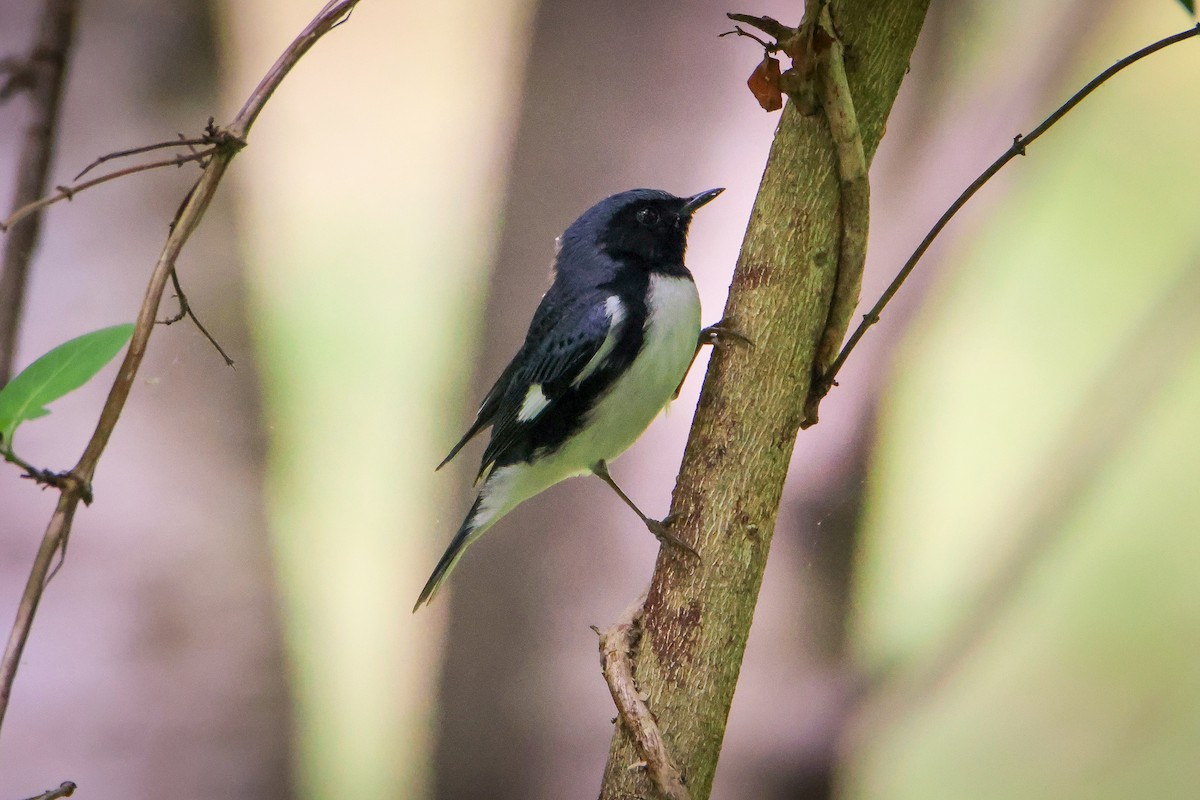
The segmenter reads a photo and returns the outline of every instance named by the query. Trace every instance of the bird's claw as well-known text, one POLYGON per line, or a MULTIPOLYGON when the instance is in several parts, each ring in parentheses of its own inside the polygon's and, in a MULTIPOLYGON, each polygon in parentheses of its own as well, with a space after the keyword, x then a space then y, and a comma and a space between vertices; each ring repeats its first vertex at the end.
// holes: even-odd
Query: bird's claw
POLYGON ((681 550, 698 559, 699 555, 695 549, 670 533, 669 528, 679 517, 673 513, 661 520, 646 519, 646 524, 648 528, 662 544, 681 550))
POLYGON ((704 328, 700 332, 698 340, 698 348, 706 345, 717 346, 723 346, 729 343, 729 340, 736 340, 753 348, 755 342, 739 331, 726 325, 722 321, 704 328))

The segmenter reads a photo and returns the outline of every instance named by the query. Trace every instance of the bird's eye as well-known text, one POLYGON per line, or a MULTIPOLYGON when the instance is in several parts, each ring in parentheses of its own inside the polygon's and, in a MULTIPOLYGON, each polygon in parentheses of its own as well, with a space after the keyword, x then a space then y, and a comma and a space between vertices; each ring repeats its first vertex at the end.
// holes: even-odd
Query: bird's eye
POLYGON ((650 227, 658 223, 660 219, 659 213, 654 208, 646 207, 637 211, 636 216, 637 221, 644 226, 650 227))

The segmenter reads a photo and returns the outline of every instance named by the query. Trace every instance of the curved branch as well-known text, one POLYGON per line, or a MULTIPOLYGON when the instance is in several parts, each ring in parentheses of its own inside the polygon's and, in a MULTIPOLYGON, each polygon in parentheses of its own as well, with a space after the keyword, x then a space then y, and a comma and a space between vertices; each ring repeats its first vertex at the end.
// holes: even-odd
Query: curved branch
POLYGON ((89 172, 108 161, 162 149, 166 149, 183 146, 192 147, 196 145, 210 145, 218 143, 208 135, 189 139, 181 135, 177 139, 154 143, 135 147, 106 154, 97 158, 77 174, 73 180, 77 181, 89 172))
POLYGON ((230 162, 240 150, 253 123, 275 89, 296 63, 320 37, 344 20, 359 0, 331 0, 288 47, 257 86, 231 125, 225 129, 226 139, 216 149, 196 184, 177 213, 166 241, 153 270, 137 318, 134 333, 104 405, 94 432, 77 464, 66 476, 74 478, 61 493, 56 509, 46 529, 19 605, 17 615, 0 666, 0 726, 3 721, 18 666, 54 555, 65 547, 75 512, 120 416, 146 351, 164 289, 181 250, 199 223, 212 200, 230 162))
POLYGON ((0 222, 0 232, 8 230, 16 223, 48 206, 63 200, 73 200, 77 193, 107 182, 141 172, 172 166, 179 166, 192 161, 202 161, 216 152, 216 147, 187 155, 177 155, 171 158, 124 168, 72 186, 58 186, 56 193, 33 201, 17 209, 6 219, 0 222))
POLYGON ((881 699, 870 702, 866 714, 872 729, 878 729, 922 706, 957 677, 995 629, 999 618, 1011 610, 1013 596, 1025 586, 1030 573, 1054 547, 1061 546, 1070 529, 1069 521, 1120 453, 1143 432, 1148 410, 1161 401, 1182 369, 1188 366, 1200 343, 1200 320, 1194 312, 1200 300, 1200 252, 1131 326, 1128 334, 1092 378, 1040 464, 1028 470, 1029 484, 1017 494, 1021 499, 1004 525, 1011 534, 1011 548, 975 590, 975 594, 933 654, 909 674, 894 667, 868 677, 872 695, 881 699))
POLYGON ((950 221, 978 190, 1015 157, 1025 155, 1027 147, 1039 138, 1064 116, 1100 86, 1125 68, 1150 55, 1169 46, 1200 35, 1200 23, 1192 28, 1162 39, 1118 61, 1091 80, 1026 136, 1016 135, 1011 146, 973 181, 940 217, 869 312, 865 315, 829 369, 812 390, 821 397, 829 392, 846 360, 870 327, 879 321, 883 310, 895 295, 933 242, 950 221))

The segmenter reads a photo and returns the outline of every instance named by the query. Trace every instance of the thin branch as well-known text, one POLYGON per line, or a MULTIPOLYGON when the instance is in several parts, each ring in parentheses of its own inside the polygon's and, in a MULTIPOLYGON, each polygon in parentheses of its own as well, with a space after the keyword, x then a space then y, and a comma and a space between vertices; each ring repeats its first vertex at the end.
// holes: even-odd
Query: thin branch
POLYGON ((690 800, 689 792, 678 769, 668 751, 661 732, 654 717, 636 684, 633 672, 633 654, 641 635, 641 622, 646 598, 644 594, 625 611, 620 620, 603 633, 593 627, 600 637, 599 645, 602 671, 618 712, 620 721, 629 732, 641 759, 630 768, 646 769, 659 793, 668 800, 690 800))
POLYGON ((50 568, 56 554, 65 542, 80 498, 74 491, 66 490, 61 493, 37 553, 26 584, 6 646, 3 660, 0 664, 0 725, 3 720, 11 694, 16 672, 50 568))
POLYGON ((893 674, 894 670, 870 677, 871 696, 883 696, 879 707, 867 715, 873 729, 888 724, 910 710, 926 706, 931 696, 951 682, 963 670, 1002 617, 1040 559, 1064 540, 1070 519, 1120 453, 1144 430, 1136 423, 1150 419, 1146 411, 1162 398, 1181 369, 1189 365, 1200 344, 1200 318, 1193 312, 1200 300, 1200 254, 1139 318, 1117 350, 1096 373, 1040 467, 1030 471, 1031 481, 1019 494, 1020 502, 1012 505, 1019 516, 1009 521, 1013 546, 999 565, 984 581, 975 598, 934 653, 912 676, 893 674))
POLYGON ((164 290, 181 250, 198 225, 211 202, 229 164, 244 144, 248 133, 266 101, 295 64, 312 45, 346 16, 360 0, 331 0, 288 47, 260 82, 231 125, 223 131, 225 137, 207 162, 202 175, 177 214, 149 281, 130 343, 100 415, 96 428, 79 461, 69 474, 75 480, 61 494, 55 511, 48 524, 19 604, 16 617, 0 666, 0 726, 4 718, 18 666, 54 555, 65 544, 85 485, 92 480, 99 459, 105 449, 126 402, 147 348, 164 290))
POLYGON ((180 135, 177 139, 140 146, 110 153, 99 157, 89 164, 72 179, 77 181, 93 169, 108 161, 156 150, 184 146, 208 145, 217 144, 208 135, 190 139, 180 135))
POLYGON ((74 793, 77 787, 75 783, 71 781, 64 781, 58 788, 47 791, 34 797, 28 798, 28 800, 58 800, 61 798, 71 797, 74 793))
MULTIPOLYGON (((23 472, 22 477, 29 479, 45 487, 54 487, 61 491, 71 489, 72 483, 75 479, 71 473, 59 472, 37 467, 27 462, 10 449, 6 448, 0 448, 0 455, 4 460, 21 468, 23 472)), ((81 498, 85 505, 90 505, 93 499, 91 486, 84 486, 79 489, 81 498)))
MULTIPOLYGON (((65 74, 77 16, 78 0, 45 0, 38 33, 27 62, 10 62, 4 91, 9 93, 19 86, 30 89, 32 114, 26 130, 18 167, 12 206, 16 208, 35 200, 45 193, 58 123, 65 74)), ((0 386, 5 385, 11 377, 18 330, 23 311, 29 265, 38 243, 40 228, 40 215, 35 215, 6 237, 0 271, 0 386)))
POLYGON ((179 281, 177 270, 172 269, 170 275, 179 305, 179 310, 177 314, 159 321, 163 325, 172 325, 182 320, 185 316, 190 318, 196 326, 223 358, 227 366, 234 367, 236 363, 224 350, 198 318, 191 307, 179 281))
POLYGON ((48 206, 63 200, 73 200, 77 193, 104 183, 140 172, 172 166, 178 167, 190 162, 201 162, 202 167, 205 159, 217 152, 218 146, 186 155, 179 154, 171 158, 129 167, 71 186, 58 186, 55 194, 31 202, 13 212, 8 218, 0 222, 0 232, 8 230, 17 222, 35 213, 48 206))
POLYGON ((1026 148, 1040 137, 1091 93, 1119 72, 1144 58, 1169 46, 1200 35, 1200 23, 1192 28, 1162 39, 1118 61, 1095 77, 1026 136, 1016 135, 1010 148, 988 167, 951 205, 931 229, 890 284, 853 333, 829 369, 813 388, 812 393, 822 398, 835 383, 836 377, 847 359, 869 328, 880 320, 882 311, 892 299, 934 240, 971 197, 1012 159, 1026 153, 1026 148))
POLYGON ((816 20, 817 29, 828 42, 828 50, 817 59, 817 81, 821 102, 836 152, 840 194, 841 230, 836 280, 827 322, 819 343, 814 366, 814 378, 805 406, 805 419, 800 427, 805 428, 818 422, 818 407, 823 394, 813 390, 833 362, 859 302, 869 231, 870 187, 867 164, 853 100, 845 71, 844 48, 838 36, 827 4, 822 4, 816 20))
POLYGON ((231 134, 244 138, 271 96, 286 75, 321 36, 338 26, 349 16, 359 0, 330 0, 314 20, 281 55, 268 71, 243 106, 234 122, 228 129, 231 134))
POLYGON ((758 43, 768 53, 772 53, 777 52, 780 48, 777 42, 768 42, 757 36, 735 25, 732 30, 718 34, 718 38, 722 38, 731 35, 749 38, 758 43))
POLYGON ((780 44, 796 34, 797 30, 778 21, 773 18, 765 16, 757 16, 740 13, 727 13, 726 17, 732 21, 743 23, 762 31, 774 39, 780 44))

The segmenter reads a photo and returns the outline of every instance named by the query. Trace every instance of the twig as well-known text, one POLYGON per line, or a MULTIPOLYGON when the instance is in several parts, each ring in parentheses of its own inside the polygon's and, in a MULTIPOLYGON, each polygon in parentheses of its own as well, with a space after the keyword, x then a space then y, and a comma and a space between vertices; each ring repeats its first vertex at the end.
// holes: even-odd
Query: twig
POLYGON ((828 319, 819 344, 814 364, 814 377, 805 406, 805 419, 800 426, 805 429, 818 422, 818 407, 824 393, 812 390, 821 384, 820 378, 832 364, 859 302, 869 231, 870 188, 867 165, 856 113, 845 70, 843 45, 836 32, 828 4, 822 4, 816 21, 817 29, 829 43, 828 49, 817 58, 817 81, 821 102, 835 148, 839 180, 841 225, 837 273, 828 319))
POLYGON ((641 621, 646 597, 645 593, 624 612, 620 620, 603 633, 594 628, 600 637, 599 645, 602 671, 618 712, 620 720, 629 732, 642 761, 632 766, 646 769, 659 793, 668 800, 690 800, 690 795, 681 775, 669 753, 658 725, 636 684, 633 672, 633 652, 641 635, 641 621))
MULTIPOLYGON (((804 116, 811 116, 817 112, 814 72, 816 61, 823 56, 816 52, 814 36, 819 26, 818 19, 829 0, 805 0, 803 20, 798 27, 792 28, 770 17, 733 13, 725 14, 729 19, 749 25, 762 31, 775 39, 774 43, 765 42, 735 26, 733 33, 753 39, 763 46, 766 54, 782 52, 792 59, 792 65, 778 77, 778 90, 789 97, 804 116)), ((774 110, 780 107, 778 103, 762 106, 767 110, 774 110)), ((823 36, 822 48, 831 37, 823 36)))
MULTIPOLYGON (((778 21, 773 18, 765 16, 756 16, 739 13, 727 13, 726 17, 732 21, 744 23, 760 30, 772 37, 780 44, 796 34, 797 30, 778 21)), ((770 50, 778 49, 765 46, 770 50)))
POLYGON ((141 172, 171 166, 177 167, 190 162, 201 162, 202 168, 205 159, 217 152, 219 148, 215 146, 206 150, 185 155, 179 154, 171 158, 129 167, 71 186, 58 186, 55 194, 31 202, 17 209, 6 219, 0 222, 0 232, 8 230, 17 222, 52 204, 65 200, 72 200, 77 193, 106 182, 141 172))
POLYGON ((227 366, 234 367, 235 363, 201 322, 192 309, 183 290, 176 270, 172 269, 170 275, 179 305, 179 312, 174 316, 159 320, 159 324, 172 325, 182 320, 185 316, 189 317, 196 326, 223 358, 227 366))
POLYGON ((1021 502, 1013 505, 1019 516, 1011 522, 1013 545, 1008 555, 984 582, 975 599, 932 656, 910 677, 892 674, 892 669, 869 679, 876 688, 871 695, 884 697, 877 711, 868 713, 875 726, 884 725, 907 711, 926 706, 931 695, 951 682, 987 638, 1040 558, 1064 540, 1070 518, 1120 452, 1142 433, 1136 422, 1151 418, 1146 412, 1172 385, 1172 377, 1189 364, 1200 338, 1200 318, 1193 312, 1200 301, 1200 253, 1191 264, 1155 301, 1132 328, 1128 336, 1093 378, 1054 444, 1039 469, 1030 470, 1031 482, 1020 495, 1021 502))
MULTIPOLYGON (((10 80, 4 86, 5 92, 12 92, 18 85, 30 88, 32 111, 20 157, 12 204, 16 208, 35 200, 45 192, 61 105, 62 91, 77 14, 78 0, 46 0, 35 42, 27 61, 9 63, 10 80)), ((37 246, 40 230, 40 215, 36 215, 9 233, 6 239, 0 271, 0 386, 5 385, 11 377, 20 320, 22 316, 29 265, 37 246)))
POLYGON ((64 781, 58 788, 47 791, 34 797, 28 798, 28 800, 59 800, 59 798, 71 797, 74 793, 77 787, 75 783, 71 781, 64 781))
POLYGON ((1125 68, 1162 49, 1200 34, 1200 23, 1192 28, 1162 39, 1118 61, 1095 77, 1026 136, 1016 135, 1011 146, 962 192, 930 230, 902 268, 850 337, 828 371, 813 388, 811 393, 823 397, 835 383, 836 377, 847 359, 869 328, 880 320, 882 311, 892 299, 934 240, 971 197, 1014 157, 1026 154, 1026 148, 1045 133, 1064 116, 1101 85, 1125 68))
MULTIPOLYGON (((120 416, 144 356, 167 281, 181 250, 205 213, 231 160, 240 150, 250 129, 264 105, 289 71, 317 40, 335 26, 360 0, 331 0, 288 47, 256 87, 232 124, 225 129, 226 143, 216 147, 199 180, 178 212, 151 276, 135 325, 135 330, 99 418, 96 428, 72 474, 85 484, 93 479, 96 467, 120 416)), ((81 484, 74 484, 62 491, 56 509, 47 526, 18 607, 16 618, 0 666, 0 726, 3 721, 16 673, 51 563, 68 536, 75 512, 82 497, 81 484)))
MULTIPOLYGON (((72 489, 74 483, 78 482, 78 478, 69 472, 55 472, 51 470, 37 467, 24 460, 11 450, 5 447, 0 447, 0 455, 6 461, 20 467, 23 471, 22 477, 29 479, 45 487, 52 487, 62 490, 72 489)), ((91 504, 93 497, 91 487, 87 484, 79 486, 80 498, 86 506, 91 504)))
POLYGON ((96 167, 111 160, 126 157, 156 150, 183 146, 208 145, 217 144, 208 135, 195 138, 186 138, 181 135, 177 139, 140 146, 110 153, 99 157, 89 164, 72 179, 77 181, 96 167))
POLYGON ((718 34, 718 38, 722 38, 731 35, 749 38, 756 42, 763 47, 766 52, 771 53, 777 52, 780 48, 778 42, 768 42, 757 36, 735 25, 732 30, 718 34))

